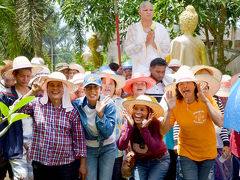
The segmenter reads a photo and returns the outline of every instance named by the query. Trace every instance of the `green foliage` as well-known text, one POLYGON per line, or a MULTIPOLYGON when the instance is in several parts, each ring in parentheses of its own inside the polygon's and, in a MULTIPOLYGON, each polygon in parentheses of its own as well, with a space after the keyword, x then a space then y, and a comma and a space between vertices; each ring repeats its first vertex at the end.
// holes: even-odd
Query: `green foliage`
POLYGON ((0 118, 0 124, 4 123, 7 119, 8 120, 8 124, 0 133, 0 137, 4 135, 13 123, 21 119, 23 119, 28 117, 30 116, 22 113, 15 113, 17 110, 21 108, 27 104, 35 98, 34 96, 30 96, 25 98, 24 98, 19 101, 18 103, 13 106, 13 105, 8 108, 4 103, 0 102, 0 110, 2 114, 0 118))

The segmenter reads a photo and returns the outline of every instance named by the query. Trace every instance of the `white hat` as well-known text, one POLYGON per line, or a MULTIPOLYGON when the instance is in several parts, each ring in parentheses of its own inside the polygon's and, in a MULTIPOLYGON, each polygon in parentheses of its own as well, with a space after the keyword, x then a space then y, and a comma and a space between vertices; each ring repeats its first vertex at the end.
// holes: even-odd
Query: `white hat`
POLYGON ((179 60, 177 59, 172 59, 168 65, 168 67, 181 67, 181 64, 179 60))
POLYGON ((76 73, 70 81, 71 82, 75 84, 83 83, 85 75, 86 74, 81 73, 77 73, 77 75, 76 73))
POLYGON ((123 105, 129 114, 132 115, 134 105, 138 104, 143 105, 150 107, 153 111, 154 114, 157 119, 161 116, 163 115, 164 111, 160 104, 158 103, 156 99, 150 96, 145 95, 141 95, 139 96, 135 99, 133 99, 127 100, 123 102, 123 105))
POLYGON ((73 69, 79 71, 79 73, 85 73, 85 69, 80 65, 76 63, 72 63, 69 65, 69 69, 73 69))
POLYGON ((165 92, 167 91, 171 91, 175 94, 176 85, 181 82, 195 82, 196 84, 200 84, 200 87, 203 88, 205 87, 207 83, 203 81, 196 79, 193 73, 189 68, 188 66, 181 66, 178 71, 174 74, 172 76, 175 80, 176 81, 172 83, 165 87, 165 92))
POLYGON ((98 75, 102 78, 106 78, 108 77, 112 79, 116 82, 116 90, 118 90, 124 87, 126 83, 125 77, 121 75, 117 75, 116 73, 109 69, 107 69, 103 71, 98 75))
POLYGON ((48 82, 53 81, 59 81, 63 83, 68 87, 71 92, 73 92, 77 90, 77 85, 73 84, 73 83, 68 81, 63 73, 59 72, 54 72, 52 73, 47 76, 43 76, 42 78, 46 80, 45 81, 43 85, 43 89, 45 89, 47 85, 48 82))
POLYGON ((34 75, 42 70, 42 67, 38 66, 35 66, 31 64, 27 57, 23 56, 20 56, 16 57, 13 61, 13 68, 7 71, 3 74, 6 78, 14 78, 13 74, 12 74, 14 70, 20 69, 31 68, 32 68, 32 74, 34 75))
POLYGON ((34 57, 33 59, 32 57, 31 63, 33 64, 40 65, 44 65, 44 59, 39 57, 34 57))

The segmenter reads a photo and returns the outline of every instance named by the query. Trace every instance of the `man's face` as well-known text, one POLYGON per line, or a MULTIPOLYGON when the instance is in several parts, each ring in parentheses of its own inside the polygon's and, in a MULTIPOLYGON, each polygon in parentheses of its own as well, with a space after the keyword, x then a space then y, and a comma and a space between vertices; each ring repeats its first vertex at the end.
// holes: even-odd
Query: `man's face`
POLYGON ((69 69, 64 69, 59 72, 63 73, 66 77, 66 79, 69 79, 69 69))
POLYGON ((62 82, 58 81, 52 81, 48 82, 47 86, 47 90, 48 96, 51 100, 62 100, 62 95, 63 97, 64 90, 62 82))
POLYGON ((180 67, 174 66, 173 67, 169 67, 171 70, 172 68, 173 73, 176 73, 180 67))
POLYGON ((153 67, 150 67, 150 70, 152 78, 156 80, 158 82, 162 80, 165 75, 166 66, 161 66, 157 65, 153 67))
POLYGON ((115 83, 113 79, 109 79, 109 81, 108 83, 106 78, 102 78, 102 94, 105 96, 110 95, 108 96, 113 97, 114 94, 116 89, 115 83))
POLYGON ((101 86, 99 86, 94 84, 91 84, 87 85, 84 89, 84 91, 88 100, 88 101, 97 102, 98 99, 101 91, 101 86))
POLYGON ((69 79, 72 79, 75 74, 79 73, 79 71, 74 69, 70 69, 68 73, 69 79))
POLYGON ((127 69, 123 70, 123 76, 124 76, 126 80, 131 79, 132 73, 132 69, 127 69))
POLYGON ((140 95, 144 95, 144 94, 146 90, 147 86, 146 82, 140 81, 142 82, 137 82, 133 83, 132 88, 133 94, 139 96, 140 95))
POLYGON ((139 13, 141 17, 141 19, 148 20, 152 20, 152 19, 154 15, 153 5, 150 3, 145 5, 144 5, 140 8, 139 13))
POLYGON ((32 73, 30 69, 20 69, 15 77, 16 81, 16 84, 20 85, 18 86, 23 86, 27 87, 29 83, 29 81, 30 81, 32 77, 32 73))

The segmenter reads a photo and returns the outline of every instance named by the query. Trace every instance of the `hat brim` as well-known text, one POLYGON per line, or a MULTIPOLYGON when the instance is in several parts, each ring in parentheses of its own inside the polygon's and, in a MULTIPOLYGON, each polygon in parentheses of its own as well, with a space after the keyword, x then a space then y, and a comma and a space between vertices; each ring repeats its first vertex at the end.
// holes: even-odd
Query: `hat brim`
POLYGON ((126 85, 123 88, 123 89, 126 93, 133 94, 132 88, 132 84, 136 82, 146 82, 147 86, 146 88, 147 90, 153 87, 156 83, 156 82, 153 78, 149 77, 143 77, 145 76, 141 77, 130 79, 126 81, 126 85))
POLYGON ((90 83, 86 83, 83 87, 84 88, 89 85, 92 84, 96 85, 101 87, 102 85, 96 82, 88 82, 90 83))
MULTIPOLYGON (((169 85, 165 87, 165 92, 170 91, 172 92, 175 97, 176 93, 176 85, 181 82, 177 82, 179 83, 173 82, 175 83, 169 84, 169 85)), ((186 81, 183 82, 193 82, 197 84, 198 85, 199 83, 200 87, 200 88, 204 88, 207 84, 206 82, 195 79, 196 80, 186 81)))
POLYGON ((124 107, 131 116, 133 112, 133 106, 137 104, 142 105, 144 105, 150 107, 153 111, 154 115, 157 119, 162 116, 163 116, 164 112, 163 108, 158 103, 144 100, 130 99, 132 100, 127 100, 123 102, 123 105, 124 107))
POLYGON ((210 70, 213 74, 212 76, 213 76, 219 80, 220 82, 222 78, 222 74, 221 71, 216 68, 210 66, 204 65, 196 65, 191 68, 191 69, 193 72, 195 76, 195 72, 196 74, 199 70, 206 69, 210 70))
POLYGON ((110 74, 106 73, 102 73, 98 75, 102 78, 106 78, 109 74, 110 76, 110 78, 114 80, 116 83, 116 90, 118 90, 124 87, 126 83, 125 77, 121 75, 110 74))
POLYGON ((38 73, 44 68, 40 66, 36 66, 34 65, 32 66, 25 67, 19 68, 11 69, 7 71, 3 74, 3 76, 9 79, 14 78, 13 71, 16 70, 30 68, 32 68, 32 74, 33 76, 38 73))
MULTIPOLYGON (((78 88, 78 86, 73 83, 66 80, 63 80, 55 78, 51 78, 47 76, 42 76, 41 78, 45 79, 45 81, 43 85, 43 89, 45 89, 47 87, 47 83, 51 81, 59 81, 65 84, 68 88, 70 92, 75 92, 78 88)), ((39 76, 38 78, 40 78, 39 76)))
POLYGON ((212 76, 206 75, 195 75, 195 78, 201 81, 203 81, 207 82, 207 83, 209 87, 208 95, 209 93, 211 96, 215 95, 218 91, 220 87, 220 81, 216 78, 212 76))

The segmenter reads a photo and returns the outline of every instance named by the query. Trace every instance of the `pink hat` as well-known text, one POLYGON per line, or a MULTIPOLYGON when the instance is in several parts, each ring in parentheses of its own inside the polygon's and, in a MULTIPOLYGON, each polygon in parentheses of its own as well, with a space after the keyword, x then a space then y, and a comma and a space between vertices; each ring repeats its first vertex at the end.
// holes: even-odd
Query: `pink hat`
POLYGON ((217 96, 222 97, 229 97, 231 85, 230 81, 222 81, 220 87, 219 91, 216 93, 217 96))
POLYGON ((126 84, 123 89, 124 91, 130 94, 133 94, 132 88, 132 84, 136 82, 146 82, 147 85, 147 89, 149 89, 153 87, 156 83, 156 82, 153 78, 145 76, 144 75, 143 73, 134 73, 131 78, 132 79, 127 80, 126 83, 126 84))

